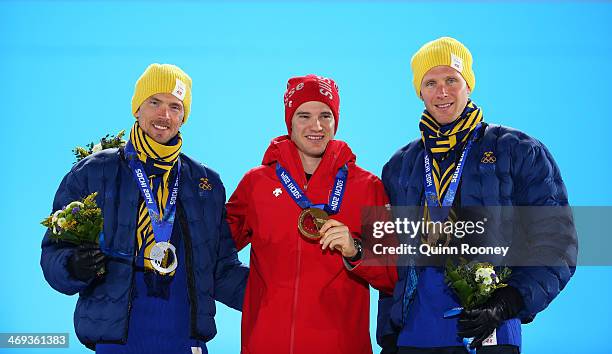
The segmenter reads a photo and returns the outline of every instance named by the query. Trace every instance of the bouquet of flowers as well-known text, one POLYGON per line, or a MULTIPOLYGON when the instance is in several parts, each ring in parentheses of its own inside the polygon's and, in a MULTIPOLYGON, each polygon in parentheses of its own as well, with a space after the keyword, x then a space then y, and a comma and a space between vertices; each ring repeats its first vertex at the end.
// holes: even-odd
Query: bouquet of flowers
POLYGON ((507 286, 503 281, 507 280, 511 272, 510 268, 504 267, 498 274, 490 263, 480 263, 476 262, 468 263, 465 259, 461 259, 459 265, 455 266, 449 258, 446 265, 445 277, 448 285, 456 294, 459 298, 461 306, 466 309, 472 309, 485 303, 489 298, 494 290, 507 286))
POLYGON ((76 163, 88 156, 99 151, 110 148, 116 148, 120 147, 125 146, 126 142, 123 138, 126 130, 122 130, 115 136, 108 134, 105 137, 101 138, 99 143, 95 144, 92 142, 86 145, 86 148, 78 146, 73 149, 73 154, 74 152, 76 159, 76 163))
POLYGON ((103 225, 103 219, 101 209, 96 205, 95 198, 98 192, 94 192, 80 201, 73 201, 61 209, 57 210, 51 215, 43 220, 41 224, 52 231, 51 237, 56 240, 69 242, 78 245, 86 243, 91 243, 98 244, 103 225))
MULTIPOLYGON (((468 263, 465 259, 460 259, 460 263, 455 266, 450 258, 446 263, 445 276, 446 282, 459 298, 459 302, 462 307, 451 309, 444 314, 444 318, 451 318, 459 315, 464 309, 471 310, 485 303, 491 296, 494 290, 508 286, 503 282, 507 280, 511 272, 510 268, 504 267, 497 274, 492 264, 483 262, 472 262, 468 263)), ((474 338, 464 338, 463 343, 469 354, 475 354, 476 350, 469 347, 474 338)))

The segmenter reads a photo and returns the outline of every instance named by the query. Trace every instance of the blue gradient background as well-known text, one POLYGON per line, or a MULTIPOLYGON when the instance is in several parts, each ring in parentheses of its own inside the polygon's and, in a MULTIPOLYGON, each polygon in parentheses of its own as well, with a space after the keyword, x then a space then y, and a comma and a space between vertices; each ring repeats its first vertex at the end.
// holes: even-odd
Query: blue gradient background
MULTIPOLYGON (((244 173, 258 164, 270 139, 284 133, 282 96, 288 77, 312 73, 334 77, 340 86, 342 100, 338 138, 350 143, 361 166, 377 174, 394 151, 419 135, 417 123, 422 105, 413 92, 409 63, 411 55, 425 42, 446 34, 458 38, 470 48, 475 58, 476 86, 472 99, 484 109, 485 120, 515 127, 544 141, 560 165, 573 205, 612 205, 612 192, 607 179, 612 171, 609 147, 612 46, 612 3, 608 2, 408 2, 262 2, 62 1, 0 1, 0 95, 4 120, 2 143, 3 158, 2 251, 0 278, 0 332, 71 332, 70 349, 0 349, 1 353, 88 353, 73 334, 72 314, 76 299, 53 291, 44 280, 39 266, 40 242, 44 229, 37 223, 48 214, 56 188, 74 160, 70 149, 131 126, 130 103, 134 82, 150 62, 169 62, 181 66, 194 80, 191 118, 183 128, 184 151, 220 172, 230 194, 244 173)), ((606 267, 581 267, 563 292, 532 324, 524 326, 524 353, 612 353, 610 341, 612 270, 606 267)), ((208 345, 210 353, 235 353, 239 352, 240 314, 219 303, 217 319, 219 333, 208 345)), ((371 316, 376 317, 376 296, 373 292, 371 316)), ((248 250, 239 255, 248 263, 248 250)))

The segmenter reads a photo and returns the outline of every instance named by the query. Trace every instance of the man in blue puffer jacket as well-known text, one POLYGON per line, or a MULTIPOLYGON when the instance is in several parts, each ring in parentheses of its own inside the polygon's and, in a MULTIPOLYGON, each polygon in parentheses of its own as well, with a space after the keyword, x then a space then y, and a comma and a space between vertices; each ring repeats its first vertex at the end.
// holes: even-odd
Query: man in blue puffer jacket
MULTIPOLYGON (((468 98, 475 86, 471 54, 465 46, 453 38, 444 37, 425 44, 412 58, 413 83, 418 97, 424 102, 425 108, 420 123, 422 138, 412 142, 395 153, 383 169, 382 178, 393 206, 417 206, 424 210, 456 210, 461 206, 507 207, 523 217, 520 224, 510 226, 508 217, 495 208, 487 208, 498 216, 489 228, 512 248, 520 249, 518 257, 525 256, 525 239, 533 258, 513 267, 507 286, 497 289, 483 305, 463 312, 458 318, 450 319, 442 317, 447 310, 460 306, 454 292, 445 284, 444 267, 426 267, 403 262, 399 270, 400 279, 392 296, 379 300, 378 338, 384 353, 465 353, 462 338, 474 338, 471 348, 479 348, 477 353, 519 353, 521 344, 520 324, 529 322, 559 294, 574 273, 577 255, 577 239, 572 217, 568 209, 567 193, 558 168, 551 155, 542 143, 517 130, 483 122, 482 110, 468 98), (518 212, 522 206, 550 206, 553 212, 518 212), (521 240, 513 239, 511 235, 521 235, 521 240)), ((426 243, 432 240, 425 234, 426 243)))
POLYGON ((188 118, 191 100, 191 78, 178 67, 167 64, 151 64, 137 81, 132 102, 132 112, 136 119, 125 148, 103 150, 78 162, 61 182, 54 199, 53 211, 97 191, 96 201, 102 212, 104 223, 100 245, 74 245, 53 240, 48 230, 42 243, 41 265, 46 279, 55 290, 68 295, 80 293, 74 315, 75 332, 81 342, 98 353, 206 353, 205 343, 215 336, 215 300, 241 311, 249 269, 239 262, 225 217, 225 190, 217 173, 181 153, 182 140, 179 129, 188 118))

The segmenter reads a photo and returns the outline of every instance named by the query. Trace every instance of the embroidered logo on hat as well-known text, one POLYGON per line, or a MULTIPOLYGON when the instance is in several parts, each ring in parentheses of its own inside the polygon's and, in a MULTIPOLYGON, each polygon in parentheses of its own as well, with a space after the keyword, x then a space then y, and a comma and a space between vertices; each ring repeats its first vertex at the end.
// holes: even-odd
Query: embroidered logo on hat
POLYGON ((172 95, 173 95, 182 101, 183 101, 186 93, 186 86, 184 82, 177 78, 176 77, 176 82, 174 90, 172 91, 172 95))
POLYGON ((450 66, 454 68, 459 72, 461 73, 463 70, 463 60, 459 57, 455 55, 452 53, 450 53, 451 57, 451 64, 450 66))

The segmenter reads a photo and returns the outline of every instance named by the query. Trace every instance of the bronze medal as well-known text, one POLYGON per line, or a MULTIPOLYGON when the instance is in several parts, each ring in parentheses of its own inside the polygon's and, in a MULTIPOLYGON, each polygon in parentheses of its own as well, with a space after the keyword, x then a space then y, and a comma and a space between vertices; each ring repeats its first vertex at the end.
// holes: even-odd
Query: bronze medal
POLYGON ((436 246, 440 245, 447 246, 449 245, 451 239, 450 237, 451 235, 443 231, 444 225, 444 223, 442 227, 440 230, 436 227, 434 225, 430 231, 427 236, 427 238, 426 243, 430 245, 431 246, 436 246))
POLYGON ((298 228, 301 234, 311 239, 318 239, 322 236, 319 233, 319 231, 323 225, 329 218, 328 214, 324 210, 317 208, 308 208, 301 211, 298 220, 298 228))

